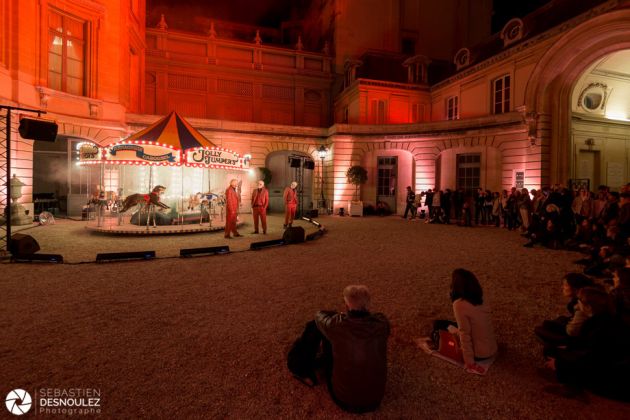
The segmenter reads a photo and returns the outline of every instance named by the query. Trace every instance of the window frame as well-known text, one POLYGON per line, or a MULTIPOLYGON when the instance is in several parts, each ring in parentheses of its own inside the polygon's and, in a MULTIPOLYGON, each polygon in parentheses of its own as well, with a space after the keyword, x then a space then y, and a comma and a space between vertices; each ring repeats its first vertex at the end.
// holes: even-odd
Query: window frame
POLYGON ((445 110, 446 120, 459 120, 459 95, 453 95, 445 98, 445 110))
POLYGON ((511 74, 508 73, 496 78, 492 80, 491 87, 491 106, 492 114, 501 114, 509 112, 511 107, 512 83, 512 79, 511 74), (501 97, 497 100, 497 93, 501 97), (500 82, 500 88, 496 87, 500 82))

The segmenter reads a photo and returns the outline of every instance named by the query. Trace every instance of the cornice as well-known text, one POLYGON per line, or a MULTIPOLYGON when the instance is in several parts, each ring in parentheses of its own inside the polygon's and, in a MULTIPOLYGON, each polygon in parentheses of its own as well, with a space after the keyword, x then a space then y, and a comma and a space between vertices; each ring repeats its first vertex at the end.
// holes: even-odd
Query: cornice
POLYGON ((431 91, 440 89, 452 83, 465 78, 528 49, 532 49, 542 43, 560 35, 592 18, 603 14, 614 9, 619 4, 619 0, 613 0, 595 7, 584 13, 529 39, 527 39, 483 61, 465 69, 458 73, 432 86, 431 91))

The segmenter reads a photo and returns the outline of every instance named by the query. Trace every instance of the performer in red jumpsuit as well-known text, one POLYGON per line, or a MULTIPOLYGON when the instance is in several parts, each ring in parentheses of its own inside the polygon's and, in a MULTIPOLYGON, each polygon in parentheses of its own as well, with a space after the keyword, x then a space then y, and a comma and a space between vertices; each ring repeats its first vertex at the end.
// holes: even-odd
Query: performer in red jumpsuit
POLYGON ((269 201, 269 196, 268 191, 265 187, 265 184, 263 180, 259 180, 257 188, 253 190, 251 199, 252 205, 252 210, 254 222, 254 234, 259 234, 259 221, 262 223, 263 234, 267 234, 267 228, 266 213, 269 201))
POLYGON ((240 198, 239 194, 237 193, 238 181, 237 179, 233 179, 230 181, 230 185, 227 189, 225 193, 226 201, 226 213, 225 234, 225 238, 230 238, 232 233, 234 237, 238 237, 243 236, 238 233, 236 228, 237 218, 237 214, 239 206, 240 198))
POLYGON ((286 228, 292 226, 292 223, 295 217, 296 212, 298 203, 298 199, 296 187, 298 186, 297 182, 293 181, 290 186, 285 188, 284 192, 285 214, 285 221, 283 227, 286 228))

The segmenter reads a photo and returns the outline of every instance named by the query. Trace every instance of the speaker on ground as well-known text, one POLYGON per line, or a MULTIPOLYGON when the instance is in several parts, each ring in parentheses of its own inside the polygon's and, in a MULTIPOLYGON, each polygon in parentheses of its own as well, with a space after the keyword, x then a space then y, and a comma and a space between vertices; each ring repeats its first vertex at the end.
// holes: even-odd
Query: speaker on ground
POLYGON ((305 231, 303 227, 298 226, 296 227, 288 227, 285 231, 283 237, 283 241, 288 244, 292 244, 304 242, 305 238, 305 231))
POLYGON ((32 236, 20 233, 12 234, 11 240, 9 246, 9 250, 11 254, 16 255, 29 255, 34 253, 40 250, 40 247, 38 243, 32 236))

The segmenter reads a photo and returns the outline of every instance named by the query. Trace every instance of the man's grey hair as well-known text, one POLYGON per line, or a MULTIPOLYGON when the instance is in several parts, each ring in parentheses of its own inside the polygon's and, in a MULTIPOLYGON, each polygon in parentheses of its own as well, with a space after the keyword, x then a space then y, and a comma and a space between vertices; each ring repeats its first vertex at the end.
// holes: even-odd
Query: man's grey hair
POLYGON ((370 303, 370 293, 368 289, 365 285, 349 285, 344 289, 343 294, 344 299, 349 309, 356 310, 368 310, 370 303))

